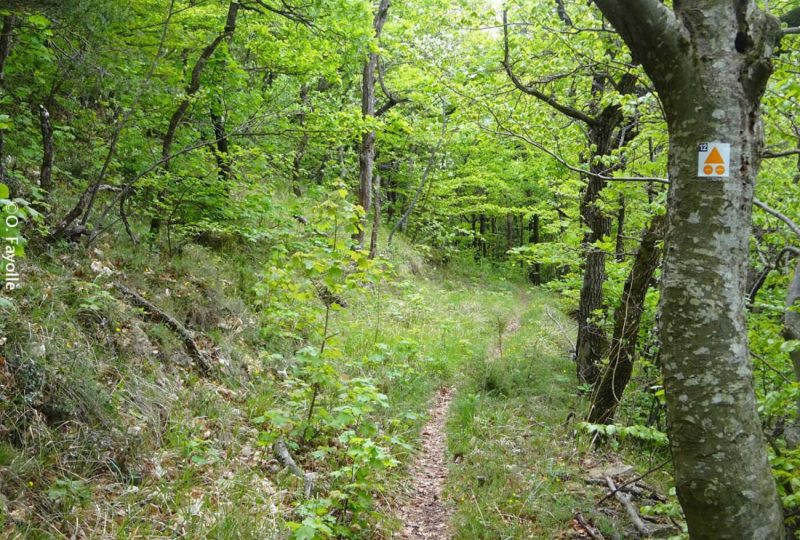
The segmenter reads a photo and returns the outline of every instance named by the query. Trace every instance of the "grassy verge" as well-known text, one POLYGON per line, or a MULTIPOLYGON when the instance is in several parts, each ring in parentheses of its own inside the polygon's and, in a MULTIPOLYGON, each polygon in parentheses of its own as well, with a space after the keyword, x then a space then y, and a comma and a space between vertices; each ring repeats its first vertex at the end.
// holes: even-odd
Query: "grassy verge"
MULTIPOLYGON (((463 540, 509 538, 530 539, 583 538, 573 518, 579 512, 609 538, 629 529, 624 512, 611 501, 601 508, 594 505, 603 495, 603 488, 586 484, 593 471, 623 460, 640 472, 646 470, 652 459, 634 446, 624 448, 624 458, 608 449, 589 451, 589 436, 575 427, 586 408, 585 398, 580 397, 574 379, 574 365, 569 359, 565 329, 572 333, 572 324, 562 313, 555 298, 543 292, 533 291, 529 295, 517 332, 506 338, 502 356, 492 352, 474 358, 467 366, 460 389, 451 407, 448 429, 448 445, 454 461, 448 481, 448 492, 455 505, 453 522, 455 537, 463 540)), ((663 486, 669 482, 669 474, 661 473, 647 480, 663 486)))

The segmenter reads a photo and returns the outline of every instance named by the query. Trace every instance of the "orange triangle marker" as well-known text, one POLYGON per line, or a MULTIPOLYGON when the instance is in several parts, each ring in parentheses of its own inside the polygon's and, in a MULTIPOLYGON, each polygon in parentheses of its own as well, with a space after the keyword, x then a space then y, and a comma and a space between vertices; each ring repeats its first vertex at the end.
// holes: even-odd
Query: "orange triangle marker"
POLYGON ((704 162, 706 164, 724 164, 724 161, 717 147, 715 145, 709 155, 704 162))

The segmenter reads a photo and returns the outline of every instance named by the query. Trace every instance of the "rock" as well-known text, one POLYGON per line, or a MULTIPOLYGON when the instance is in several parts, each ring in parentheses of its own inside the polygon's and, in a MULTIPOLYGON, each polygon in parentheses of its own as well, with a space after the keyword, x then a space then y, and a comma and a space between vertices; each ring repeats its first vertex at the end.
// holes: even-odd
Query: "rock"
POLYGON ((623 464, 617 463, 619 464, 608 464, 595 467, 588 470, 588 474, 590 478, 601 479, 608 477, 614 478, 620 476, 626 475, 634 472, 633 467, 623 464))

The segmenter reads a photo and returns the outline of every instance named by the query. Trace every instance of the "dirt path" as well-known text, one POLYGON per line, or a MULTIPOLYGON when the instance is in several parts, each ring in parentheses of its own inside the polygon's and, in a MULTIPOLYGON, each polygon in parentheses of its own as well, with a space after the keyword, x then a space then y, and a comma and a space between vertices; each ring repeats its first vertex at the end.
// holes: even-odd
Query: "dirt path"
MULTIPOLYGON (((392 537, 404 540, 425 540, 430 539, 443 540, 450 539, 449 522, 452 509, 441 497, 448 472, 445 424, 453 393, 451 389, 442 388, 429 412, 430 418, 422 431, 421 444, 422 452, 417 457, 411 470, 411 485, 410 494, 398 512, 398 517, 404 524, 403 529, 392 537)), ((516 333, 520 327, 520 315, 515 315, 506 326, 503 337, 516 333)), ((491 360, 498 358, 501 354, 499 344, 494 344, 489 347, 488 354, 491 360)), ((522 295, 522 303, 523 309, 527 304, 527 297, 522 295)))
POLYGON ((442 493, 447 474, 446 443, 445 424, 452 396, 451 389, 441 388, 435 402, 429 412, 430 418, 422 431, 421 444, 422 452, 417 458, 411 470, 411 485, 410 494, 398 513, 399 519, 405 524, 403 529, 393 537, 406 540, 423 539, 433 539, 442 540, 449 538, 448 527, 450 508, 442 499, 442 493))

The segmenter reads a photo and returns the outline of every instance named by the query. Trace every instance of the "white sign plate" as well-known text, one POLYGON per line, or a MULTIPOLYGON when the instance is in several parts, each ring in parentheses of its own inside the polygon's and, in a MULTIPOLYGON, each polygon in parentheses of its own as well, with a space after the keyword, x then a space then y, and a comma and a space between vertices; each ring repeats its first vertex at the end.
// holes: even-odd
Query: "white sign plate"
POLYGON ((709 142, 698 144, 698 166, 697 177, 729 177, 730 169, 730 144, 719 142, 709 142))

